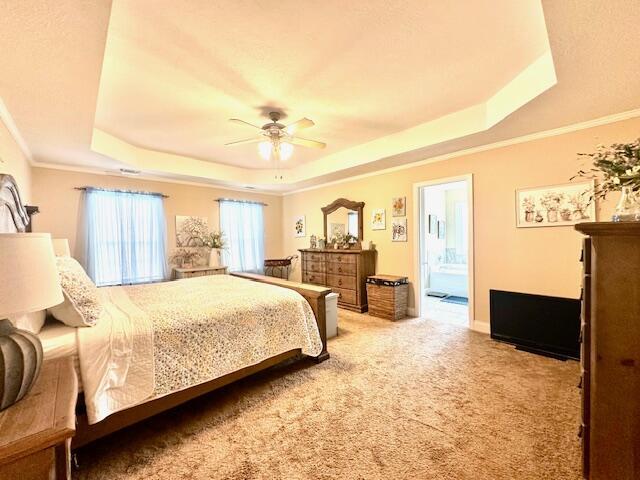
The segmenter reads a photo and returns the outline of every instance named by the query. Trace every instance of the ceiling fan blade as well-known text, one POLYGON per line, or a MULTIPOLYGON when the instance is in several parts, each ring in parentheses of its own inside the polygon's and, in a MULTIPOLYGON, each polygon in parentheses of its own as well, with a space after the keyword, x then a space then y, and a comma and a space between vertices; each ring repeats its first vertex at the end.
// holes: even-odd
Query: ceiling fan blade
POLYGON ((285 128, 286 132, 290 135, 295 134, 299 130, 311 127, 315 125, 313 121, 307 118, 303 118, 289 125, 285 128))
POLYGON ((232 146, 244 144, 256 143, 262 141, 262 140, 263 139, 259 138, 251 137, 253 138, 241 140, 228 143, 225 144, 225 146, 232 146))
POLYGON ((316 141, 302 138, 298 137, 293 137, 289 142, 293 144, 307 147, 314 148, 322 149, 326 147, 326 143, 316 141))
POLYGON ((240 119, 232 118, 228 121, 242 125, 249 126, 254 128, 261 129, 261 127, 242 120, 240 119))

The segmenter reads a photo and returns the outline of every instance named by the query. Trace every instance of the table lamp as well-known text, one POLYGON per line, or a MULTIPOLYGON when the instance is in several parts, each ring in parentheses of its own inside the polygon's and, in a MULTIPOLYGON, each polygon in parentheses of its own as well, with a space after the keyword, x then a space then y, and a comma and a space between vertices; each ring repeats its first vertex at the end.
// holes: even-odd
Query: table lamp
POLYGON ((42 346, 37 336, 29 332, 15 328, 8 317, 39 311, 58 304, 64 301, 50 235, 43 233, 18 233, 16 234, 0 234, 0 411, 21 399, 29 392, 39 374, 43 358, 42 346))

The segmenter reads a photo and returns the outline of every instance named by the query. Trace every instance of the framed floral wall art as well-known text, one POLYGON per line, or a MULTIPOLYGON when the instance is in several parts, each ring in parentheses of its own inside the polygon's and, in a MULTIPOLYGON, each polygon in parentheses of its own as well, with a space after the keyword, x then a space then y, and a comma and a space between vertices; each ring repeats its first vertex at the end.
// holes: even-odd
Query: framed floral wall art
POLYGON ((306 235, 306 220, 304 215, 300 216, 295 219, 294 228, 295 237, 305 237, 306 235))
POLYGON ((406 217, 403 218, 394 218, 392 222, 392 242, 407 242, 407 221, 406 217))
POLYGON ((176 247, 202 247, 203 245, 201 240, 209 231, 209 229, 206 217, 190 216, 179 216, 177 215, 175 220, 176 228, 176 247))
POLYGON ((374 209, 372 211, 371 222, 371 226, 372 230, 382 230, 386 229, 386 214, 385 209, 374 209))
POLYGON ((516 226, 520 228, 560 226, 569 226, 582 222, 596 221, 596 212, 595 203, 592 199, 594 194, 594 181, 583 182, 522 189, 516 190, 516 226))
POLYGON ((392 217, 402 217, 406 215, 406 197, 394 197, 392 200, 392 217))

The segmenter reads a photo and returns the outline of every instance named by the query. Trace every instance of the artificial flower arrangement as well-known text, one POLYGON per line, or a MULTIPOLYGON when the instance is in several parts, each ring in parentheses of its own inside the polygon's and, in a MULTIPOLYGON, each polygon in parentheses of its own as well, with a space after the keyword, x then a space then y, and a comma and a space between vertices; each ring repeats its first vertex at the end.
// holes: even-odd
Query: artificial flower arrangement
POLYGON ((226 241, 223 232, 207 232, 199 238, 204 246, 213 249, 224 249, 226 246, 226 241))
POLYGON ((169 262, 178 266, 179 268, 184 267, 191 267, 198 261, 202 258, 201 254, 197 250, 193 250, 184 248, 180 248, 175 251, 169 258, 169 262))
POLYGON ((585 170, 580 170, 575 177, 594 178, 602 174, 602 179, 599 183, 594 193, 594 197, 604 199, 609 192, 621 190, 625 187, 629 187, 634 192, 640 192, 640 138, 633 142, 625 144, 613 144, 607 147, 602 144, 596 145, 596 152, 579 154, 580 158, 590 159, 593 164, 592 168, 585 170))

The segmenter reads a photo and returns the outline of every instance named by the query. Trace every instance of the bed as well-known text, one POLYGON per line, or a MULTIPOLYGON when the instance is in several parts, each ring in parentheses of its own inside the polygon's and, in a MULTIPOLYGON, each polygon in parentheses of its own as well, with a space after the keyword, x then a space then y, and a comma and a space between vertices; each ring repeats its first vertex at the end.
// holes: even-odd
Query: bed
MULTIPOLYGON (((325 298, 331 289, 252 274, 239 273, 232 275, 218 275, 151 284, 100 288, 103 311, 95 327, 70 327, 50 318, 39 334, 47 358, 73 356, 82 390, 77 411, 77 431, 72 444, 76 448, 103 436, 286 360, 308 356, 319 362, 330 358, 326 346, 326 321, 325 298)), ((22 206, 16 184, 10 176, 0 176, 0 231, 28 231, 31 218, 22 206)))

